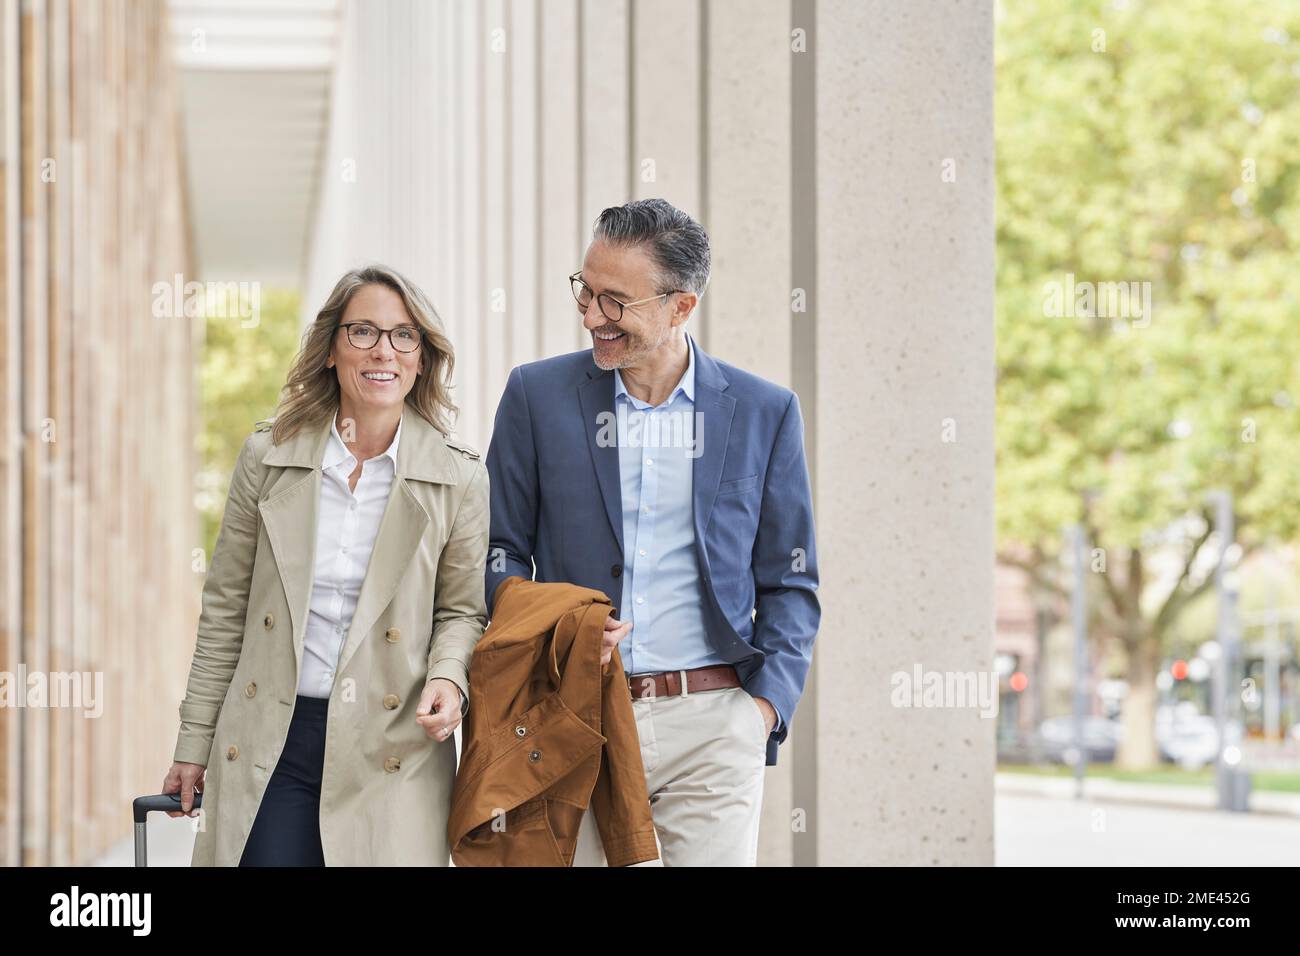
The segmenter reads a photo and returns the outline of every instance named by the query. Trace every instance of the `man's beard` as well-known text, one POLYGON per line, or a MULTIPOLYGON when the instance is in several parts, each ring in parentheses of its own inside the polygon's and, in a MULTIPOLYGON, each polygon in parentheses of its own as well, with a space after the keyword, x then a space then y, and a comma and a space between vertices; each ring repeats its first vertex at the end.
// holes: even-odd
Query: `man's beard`
POLYGON ((593 359, 598 367, 603 370, 622 369, 636 364, 661 345, 667 337, 666 333, 658 342, 653 342, 642 336, 624 332, 624 336, 620 341, 618 356, 601 360, 594 334, 592 334, 593 342, 593 359))

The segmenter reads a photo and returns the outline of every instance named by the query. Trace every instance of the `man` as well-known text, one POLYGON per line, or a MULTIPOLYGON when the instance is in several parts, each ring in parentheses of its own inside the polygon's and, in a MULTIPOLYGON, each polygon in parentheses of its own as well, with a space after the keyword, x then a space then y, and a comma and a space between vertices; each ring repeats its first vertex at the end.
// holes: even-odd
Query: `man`
POLYGON ((497 412, 487 463, 491 489, 491 526, 486 585, 490 613, 497 585, 510 576, 569 582, 604 591, 617 607, 605 634, 605 661, 617 645, 628 678, 663 865, 755 865, 764 767, 774 764, 804 685, 820 616, 812 507, 799 404, 795 393, 706 355, 685 329, 709 278, 710 244, 700 224, 662 199, 647 199, 602 211, 581 270, 569 278, 592 348, 513 369, 497 412))

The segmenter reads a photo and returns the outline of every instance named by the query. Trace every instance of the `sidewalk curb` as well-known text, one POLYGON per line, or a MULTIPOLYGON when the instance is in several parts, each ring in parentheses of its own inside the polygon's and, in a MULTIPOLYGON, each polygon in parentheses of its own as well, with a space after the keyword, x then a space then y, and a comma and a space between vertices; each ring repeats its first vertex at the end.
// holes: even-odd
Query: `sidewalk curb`
MULTIPOLYGON (((1166 785, 1126 782, 1096 777, 1085 777, 1082 798, 1093 801, 1186 810, 1218 811, 1216 795, 1212 788, 1186 785, 1166 785)), ((1046 777, 1010 772, 995 772, 995 792, 999 794, 1035 796, 1053 799, 1075 799, 1075 780, 1071 777, 1046 777)), ((1300 795, 1256 790, 1249 795, 1249 813, 1300 819, 1300 795)))

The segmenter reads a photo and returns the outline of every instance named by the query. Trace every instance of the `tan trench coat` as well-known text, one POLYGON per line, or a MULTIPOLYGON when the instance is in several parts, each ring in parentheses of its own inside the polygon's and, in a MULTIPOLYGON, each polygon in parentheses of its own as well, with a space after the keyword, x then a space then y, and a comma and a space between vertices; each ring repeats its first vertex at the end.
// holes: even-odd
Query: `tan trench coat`
MULTIPOLYGON (((484 574, 489 532, 489 485, 486 469, 475 451, 446 438, 409 406, 405 410, 395 478, 339 664, 330 700, 320 807, 320 825, 325 864, 443 866, 448 864, 447 822, 456 767, 454 738, 434 742, 414 719, 425 681, 441 676, 456 683, 468 708, 468 670, 473 651, 485 628, 484 574)), ((206 765, 204 804, 192 865, 237 865, 286 738, 295 702, 314 568, 316 517, 323 452, 330 430, 328 422, 318 429, 305 429, 281 445, 272 445, 269 427, 257 430, 244 443, 233 475, 222 524, 203 590, 202 609, 174 759, 206 765)))

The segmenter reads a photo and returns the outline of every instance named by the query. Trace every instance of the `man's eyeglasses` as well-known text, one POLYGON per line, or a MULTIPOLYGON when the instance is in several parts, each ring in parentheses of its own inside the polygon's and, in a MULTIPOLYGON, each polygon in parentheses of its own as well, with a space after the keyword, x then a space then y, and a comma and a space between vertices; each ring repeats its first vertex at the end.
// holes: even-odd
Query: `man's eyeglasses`
MULTIPOLYGON (((608 293, 601 293, 596 296, 599 310, 606 319, 615 323, 620 322, 625 309, 686 290, 671 290, 665 293, 626 303, 621 302, 608 293)), ((578 305, 584 314, 589 306, 593 296, 593 291, 580 277, 580 270, 569 277, 572 292, 578 305)))
POLYGON ((366 349, 374 348, 383 334, 387 334, 392 348, 399 352, 408 353, 417 350, 420 346, 422 337, 421 330, 411 325, 401 325, 388 330, 382 330, 370 323, 363 322, 359 323, 345 323, 340 325, 346 332, 349 341, 355 348, 366 349))

